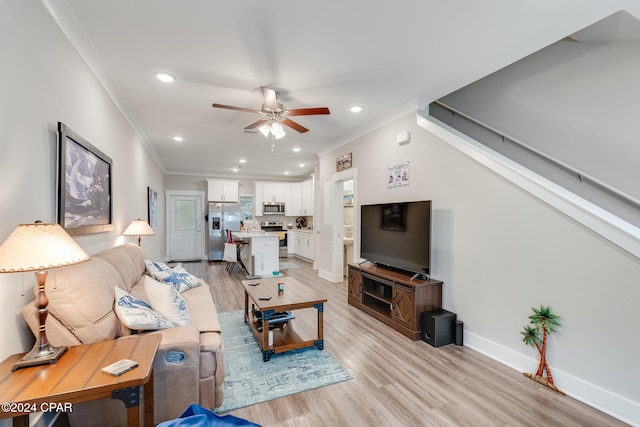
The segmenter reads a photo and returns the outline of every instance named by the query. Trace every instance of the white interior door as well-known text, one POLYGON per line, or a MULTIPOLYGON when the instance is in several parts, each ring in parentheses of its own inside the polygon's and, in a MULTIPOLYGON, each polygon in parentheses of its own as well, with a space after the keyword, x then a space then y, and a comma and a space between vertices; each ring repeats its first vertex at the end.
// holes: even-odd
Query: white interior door
POLYGON ((169 260, 179 261, 203 259, 204 249, 204 231, 203 227, 204 217, 204 192, 179 192, 167 191, 167 223, 169 230, 167 231, 169 252, 168 256, 169 260))

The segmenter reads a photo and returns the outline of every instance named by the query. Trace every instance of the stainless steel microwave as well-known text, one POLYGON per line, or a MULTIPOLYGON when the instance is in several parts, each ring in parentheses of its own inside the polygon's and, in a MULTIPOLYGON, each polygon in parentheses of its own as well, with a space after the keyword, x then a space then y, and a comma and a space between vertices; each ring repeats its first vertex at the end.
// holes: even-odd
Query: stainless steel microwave
POLYGON ((285 204, 281 202, 264 202, 263 207, 263 214, 266 215, 284 215, 285 213, 285 204))

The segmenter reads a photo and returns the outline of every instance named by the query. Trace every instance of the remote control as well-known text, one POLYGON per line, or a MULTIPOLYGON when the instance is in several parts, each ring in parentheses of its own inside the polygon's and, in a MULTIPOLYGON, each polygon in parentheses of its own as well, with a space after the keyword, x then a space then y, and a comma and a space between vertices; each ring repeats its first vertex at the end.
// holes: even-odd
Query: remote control
POLYGON ((102 371, 111 375, 118 376, 138 366, 138 363, 132 360, 128 359, 123 359, 103 368, 102 371))
POLYGON ((269 300, 273 297, 269 296, 261 296, 260 295, 259 300, 269 300))

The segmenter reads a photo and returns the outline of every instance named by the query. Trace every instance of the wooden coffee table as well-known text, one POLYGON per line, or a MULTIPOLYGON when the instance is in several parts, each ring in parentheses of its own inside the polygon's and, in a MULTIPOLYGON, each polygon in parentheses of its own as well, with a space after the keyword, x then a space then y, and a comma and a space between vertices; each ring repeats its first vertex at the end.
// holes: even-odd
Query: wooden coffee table
POLYGON ((145 426, 153 426, 153 361, 161 340, 160 335, 134 335, 126 338, 70 347, 68 351, 54 364, 42 365, 19 369, 12 372, 12 365, 21 358, 23 354, 12 355, 0 364, 0 400, 3 404, 3 409, 0 413, 0 419, 13 418, 13 426, 29 426, 28 414, 48 410, 56 410, 60 412, 72 412, 74 404, 107 397, 123 400, 127 409, 128 426, 139 426, 143 421, 145 426), (138 362, 139 366, 119 376, 102 373, 101 368, 124 358, 138 362))
POLYGON ((314 346, 320 350, 324 349, 323 328, 323 319, 324 303, 328 301, 323 295, 291 277, 282 277, 278 278, 265 278, 242 281, 245 292, 245 321, 249 326, 263 354, 263 361, 267 362, 275 354, 307 347, 314 346), (315 308, 317 312, 317 334, 312 336, 302 328, 295 328, 295 319, 289 321, 285 327, 276 328, 272 330, 272 343, 269 343, 269 322, 273 315, 278 312, 297 310, 315 308), (258 327, 258 318, 254 315, 254 310, 261 312, 262 316, 261 328, 258 327), (284 292, 278 292, 278 281, 284 282, 284 292), (259 298, 271 296, 270 300, 263 300, 259 298))

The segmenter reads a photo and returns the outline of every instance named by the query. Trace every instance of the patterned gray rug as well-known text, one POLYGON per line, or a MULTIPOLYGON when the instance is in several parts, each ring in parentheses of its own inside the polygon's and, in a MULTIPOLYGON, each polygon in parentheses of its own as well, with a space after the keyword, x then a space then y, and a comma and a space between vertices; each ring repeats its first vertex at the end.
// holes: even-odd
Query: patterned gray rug
POLYGON ((326 350, 319 350, 314 347, 273 355, 269 362, 263 362, 262 354, 249 328, 244 322, 243 311, 219 313, 227 363, 226 376, 224 383, 225 395, 223 405, 215 410, 218 414, 293 394, 341 382, 353 378, 326 350))

